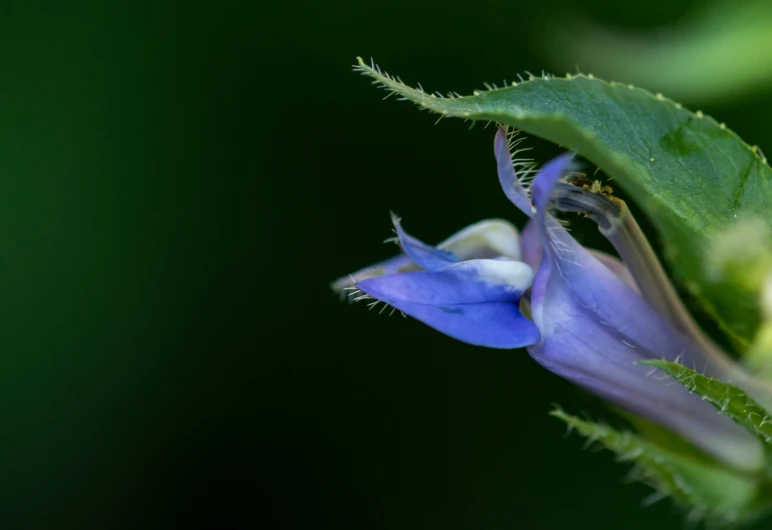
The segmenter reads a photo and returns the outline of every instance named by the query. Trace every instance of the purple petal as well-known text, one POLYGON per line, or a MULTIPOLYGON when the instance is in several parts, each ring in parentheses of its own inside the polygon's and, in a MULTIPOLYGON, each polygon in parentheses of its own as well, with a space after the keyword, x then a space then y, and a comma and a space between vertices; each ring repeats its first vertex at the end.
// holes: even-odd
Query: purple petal
POLYGON ((517 175, 512 161, 508 141, 506 128, 499 127, 494 143, 494 152, 497 162, 497 166, 499 181, 504 192, 511 202, 523 212, 530 217, 533 213, 533 209, 530 198, 527 191, 523 188, 517 175))
POLYGON ((541 238, 537 224, 532 219, 528 221, 523 229, 520 240, 521 244, 522 260, 530 266, 534 271, 538 270, 544 254, 541 238))
POLYGON ((423 268, 429 270, 433 270, 459 261, 459 258, 455 256, 452 252, 441 250, 426 244, 414 237, 408 234, 401 226, 400 218, 392 213, 392 221, 399 239, 400 246, 405 254, 409 256, 411 260, 423 268))
POLYGON ((491 219, 478 222, 458 232, 438 245, 439 249, 450 251, 462 260, 477 259, 488 259, 502 257, 519 261, 521 256, 520 247, 520 240, 517 229, 509 222, 498 219, 491 219))
POLYGON ((620 278, 625 284, 638 293, 641 293, 629 269, 622 261, 615 257, 602 252, 590 249, 589 252, 594 257, 620 278))
POLYGON ((496 348, 516 348, 536 343, 541 338, 535 325, 519 312, 519 301, 523 292, 530 287, 533 273, 529 266, 521 262, 505 260, 470 260, 436 270, 411 272, 368 279, 358 283, 357 287, 375 299, 382 301, 416 318, 449 336, 468 343, 496 348))
POLYGON ((533 201, 537 211, 544 213, 546 211, 552 190, 559 180, 564 176, 568 169, 572 156, 570 153, 566 153, 553 159, 541 168, 538 174, 534 180, 531 188, 533 201))
POLYGON ((434 306, 418 304, 402 301, 397 301, 391 305, 437 330, 457 340, 474 345, 502 349, 512 349, 532 345, 540 340, 540 334, 536 326, 519 311, 515 303, 498 302, 434 306))
POLYGON ((599 324, 595 315, 578 305, 571 292, 557 281, 551 281, 548 288, 549 303, 544 309, 550 313, 551 325, 549 330, 540 327, 544 337, 541 343, 528 349, 532 356, 546 368, 597 395, 672 430, 717 457, 744 468, 753 469, 762 461, 760 446, 752 436, 732 422, 730 418, 718 414, 712 406, 671 379, 659 377, 648 367, 633 364, 649 355, 628 345, 613 329, 599 324))
MULTIPOLYGON (((509 223, 503 220, 493 219, 478 222, 461 230, 441 243, 436 247, 442 251, 447 251, 449 255, 454 255, 461 260, 498 258, 503 257, 515 260, 520 259, 519 238, 517 230, 509 223)), ((421 268, 406 254, 401 254, 343 277, 335 281, 332 285, 333 290, 342 291, 354 286, 357 282, 369 278, 401 272, 415 271, 421 268)), ((420 252, 419 246, 429 247, 406 233, 398 226, 408 244, 402 243, 403 246, 410 247, 414 255, 420 252)))
POLYGON ((505 260, 470 260, 465 262, 449 265, 441 269, 420 271, 376 277, 358 282, 357 287, 374 298, 385 301, 392 305, 398 301, 429 305, 471 304, 489 302, 507 302, 516 303, 522 295, 530 286, 533 279, 533 273, 529 266, 521 262, 505 260))
POLYGON ((405 272, 420 269, 406 254, 401 254, 370 266, 366 267, 346 276, 340 278, 331 284, 331 288, 337 292, 342 292, 355 286, 357 282, 370 278, 393 274, 400 272, 405 272))

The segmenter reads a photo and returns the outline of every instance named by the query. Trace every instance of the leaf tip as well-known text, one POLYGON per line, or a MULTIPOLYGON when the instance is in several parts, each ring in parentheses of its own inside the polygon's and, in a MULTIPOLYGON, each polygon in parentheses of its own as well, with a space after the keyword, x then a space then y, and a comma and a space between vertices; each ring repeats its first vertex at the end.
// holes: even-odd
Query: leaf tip
POLYGON ((668 365, 668 361, 663 360, 659 359, 647 359, 645 360, 635 361, 634 364, 636 365, 653 366, 657 367, 662 368, 668 365))

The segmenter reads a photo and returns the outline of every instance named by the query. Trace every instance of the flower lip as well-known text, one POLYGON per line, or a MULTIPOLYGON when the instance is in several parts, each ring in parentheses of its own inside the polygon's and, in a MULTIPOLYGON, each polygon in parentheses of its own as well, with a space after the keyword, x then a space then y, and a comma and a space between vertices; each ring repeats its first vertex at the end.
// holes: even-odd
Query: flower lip
POLYGON ((357 287, 371 296, 393 305, 398 301, 427 305, 441 305, 472 304, 490 302, 516 302, 531 285, 533 274, 532 269, 523 262, 481 259, 457 263, 433 270, 423 270, 370 278, 357 283, 357 287))
POLYGON ((513 258, 519 256, 519 238, 516 230, 506 222, 497 220, 484 221, 468 227, 445 241, 439 249, 426 244, 404 231, 398 218, 394 218, 399 244, 406 254, 354 274, 349 282, 339 281, 336 286, 352 285, 367 296, 389 305, 456 339, 472 344, 496 348, 512 349, 536 343, 540 340, 540 333, 533 323, 520 313, 519 305, 522 295, 530 288, 534 275, 531 267, 513 258))
POLYGON ((541 336, 536 326, 519 312, 519 302, 524 291, 530 287, 533 276, 532 269, 524 263, 510 260, 478 259, 453 264, 434 270, 424 270, 374 277, 358 282, 355 286, 368 295, 393 307, 454 338, 471 344, 510 349, 534 344, 539 341, 541 336))

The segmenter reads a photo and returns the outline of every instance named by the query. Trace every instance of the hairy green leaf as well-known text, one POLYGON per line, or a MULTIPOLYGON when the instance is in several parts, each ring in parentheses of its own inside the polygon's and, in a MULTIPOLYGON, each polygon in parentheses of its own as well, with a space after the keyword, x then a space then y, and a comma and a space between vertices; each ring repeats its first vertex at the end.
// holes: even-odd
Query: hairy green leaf
POLYGON ((728 415, 738 424, 752 433, 767 444, 772 444, 772 418, 763 407, 748 395, 745 391, 730 383, 726 383, 703 375, 678 363, 662 360, 650 360, 637 363, 659 368, 677 380, 691 392, 696 393, 715 407, 720 413, 728 415))
POLYGON ((665 244, 665 254, 692 294, 699 297, 705 307, 741 345, 749 343, 759 323, 758 300, 732 277, 717 277, 706 272, 704 264, 712 239, 739 220, 755 217, 772 226, 772 171, 759 151, 743 142, 735 133, 698 111, 694 113, 663 97, 632 86, 610 83, 584 76, 561 78, 545 76, 464 97, 453 95, 443 97, 408 87, 393 77, 366 65, 360 58, 358 69, 388 90, 443 116, 503 123, 562 145, 581 154, 623 185, 644 209, 658 229, 665 244))
POLYGON ((707 519, 712 522, 725 524, 751 520, 763 513, 763 502, 760 492, 762 485, 759 479, 728 470, 698 458, 694 459, 665 449, 630 432, 617 430, 605 425, 582 420, 557 409, 552 415, 562 420, 592 442, 597 442, 617 454, 620 461, 634 463, 635 477, 655 488, 661 496, 669 496, 690 512, 690 517, 707 519))

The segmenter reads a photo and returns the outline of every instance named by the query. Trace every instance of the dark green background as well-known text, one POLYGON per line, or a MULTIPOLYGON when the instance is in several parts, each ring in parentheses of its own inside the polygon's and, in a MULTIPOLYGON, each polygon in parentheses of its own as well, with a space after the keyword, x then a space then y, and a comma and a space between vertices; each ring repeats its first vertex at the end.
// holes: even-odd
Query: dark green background
MULTIPOLYGON (((39 3, 4 0, 0 8, 0 528, 210 528, 465 529, 683 528, 683 518, 666 502, 640 510, 646 487, 624 484, 625 471, 610 454, 582 451, 582 441, 546 415, 554 402, 573 412, 608 416, 604 406, 540 368, 522 351, 485 350, 457 343, 412 320, 377 315, 340 302, 326 287, 331 280, 391 254, 389 209, 399 213, 410 231, 432 243, 483 217, 507 217, 523 222, 498 189, 491 149, 493 130, 435 119, 405 103, 389 100, 350 70, 356 55, 374 56, 382 66, 430 89, 468 91, 527 70, 550 70, 538 48, 554 12, 570 5, 559 1, 334 3, 156 2, 39 3)), ((687 2, 601 3, 573 7, 604 21, 632 28, 666 22, 687 12, 687 2)), ((765 145, 772 108, 767 100, 706 108, 752 143, 765 145)), ((541 162, 559 151, 533 139, 534 155, 541 162)))

